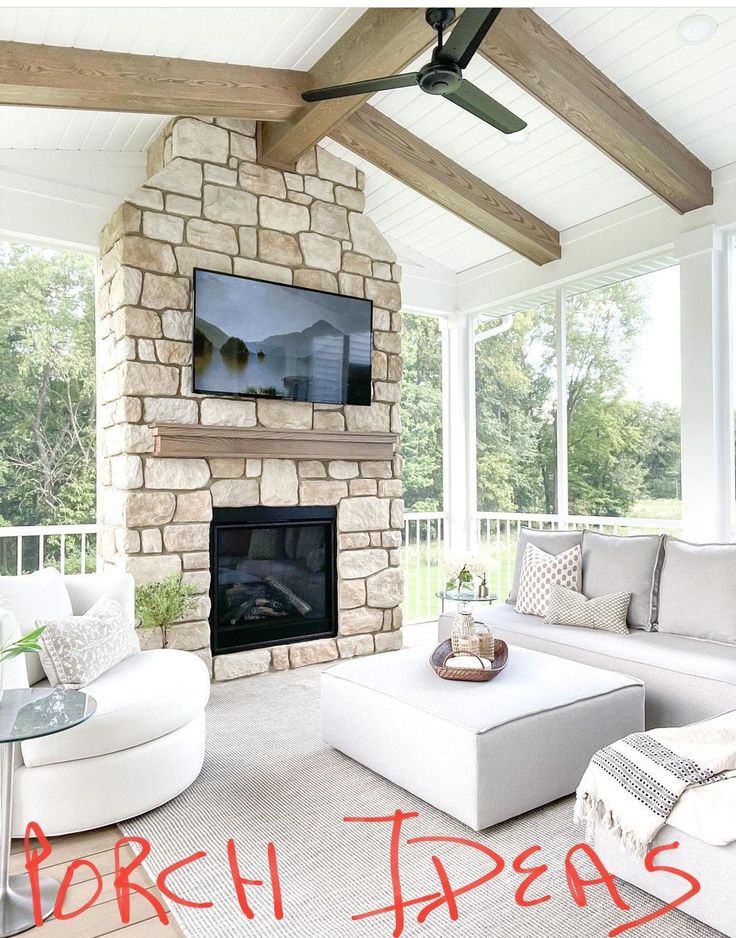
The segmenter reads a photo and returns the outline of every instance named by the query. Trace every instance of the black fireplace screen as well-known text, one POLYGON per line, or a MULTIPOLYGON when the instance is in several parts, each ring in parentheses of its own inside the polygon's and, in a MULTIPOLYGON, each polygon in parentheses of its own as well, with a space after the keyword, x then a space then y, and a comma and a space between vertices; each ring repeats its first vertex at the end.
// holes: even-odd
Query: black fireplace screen
POLYGON ((214 509, 211 531, 211 629, 213 653, 220 654, 253 648, 337 635, 336 592, 336 508, 260 508, 214 509))

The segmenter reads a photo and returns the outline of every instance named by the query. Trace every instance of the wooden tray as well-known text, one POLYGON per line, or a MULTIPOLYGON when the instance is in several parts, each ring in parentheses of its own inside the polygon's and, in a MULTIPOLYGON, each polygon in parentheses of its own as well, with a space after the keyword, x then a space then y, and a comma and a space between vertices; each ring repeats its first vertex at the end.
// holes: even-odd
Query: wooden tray
POLYGON ((447 640, 438 645, 430 657, 430 664, 439 677, 448 680, 476 682, 484 682, 492 680, 505 668, 508 660, 508 645, 502 640, 496 638, 494 648, 494 657, 490 668, 478 669, 446 667, 447 661, 456 655, 452 649, 451 641, 447 640))

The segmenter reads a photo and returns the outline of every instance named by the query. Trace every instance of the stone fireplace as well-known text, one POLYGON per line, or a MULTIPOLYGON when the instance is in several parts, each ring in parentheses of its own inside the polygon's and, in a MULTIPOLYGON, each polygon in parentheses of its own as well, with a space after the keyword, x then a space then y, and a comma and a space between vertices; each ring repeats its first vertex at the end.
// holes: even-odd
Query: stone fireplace
POLYGON ((254 123, 243 120, 175 118, 148 152, 149 179, 118 208, 101 235, 98 305, 101 549, 104 564, 129 570, 140 584, 180 573, 198 594, 195 610, 168 630, 170 646, 195 652, 208 661, 214 647, 214 676, 225 679, 400 647, 402 581, 398 563, 403 521, 401 459, 396 453, 401 371, 399 269, 392 249, 364 212, 363 175, 348 163, 319 148, 308 152, 289 173, 258 164, 254 123), (337 406, 278 400, 211 397, 192 393, 192 267, 231 273, 368 298, 373 301, 372 398, 371 406, 337 406), (279 570, 247 594, 243 582, 229 597, 238 611, 231 654, 211 636, 213 589, 225 594, 211 576, 212 541, 226 513, 237 512, 251 528, 227 563, 247 573, 271 544, 279 570), (320 601, 314 591, 321 560, 313 535, 277 534, 284 510, 321 510, 333 517, 334 535, 331 563, 332 580, 320 601), (283 634, 247 636, 246 622, 258 607, 280 615, 283 634), (320 613, 328 606, 332 594, 337 613, 327 625, 320 613), (262 522, 261 510, 275 511, 270 523, 262 522), (289 578, 286 565, 298 561, 289 578))

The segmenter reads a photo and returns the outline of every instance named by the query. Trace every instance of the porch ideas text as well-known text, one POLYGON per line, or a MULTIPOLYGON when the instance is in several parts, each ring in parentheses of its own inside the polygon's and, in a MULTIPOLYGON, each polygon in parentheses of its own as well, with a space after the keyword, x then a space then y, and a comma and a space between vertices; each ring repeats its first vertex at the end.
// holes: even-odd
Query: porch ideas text
MULTIPOLYGON (((408 912, 414 913, 420 926, 434 913, 444 910, 452 923, 461 921, 460 898, 486 885, 499 876, 507 865, 503 857, 491 848, 474 840, 447 836, 405 837, 404 822, 419 818, 418 813, 397 810, 394 815, 371 817, 344 817, 346 824, 384 824, 390 832, 389 860, 392 888, 391 902, 372 910, 353 913, 350 920, 357 922, 380 915, 388 918, 387 933, 397 938, 404 934, 408 912), (439 854, 431 857, 439 887, 424 895, 408 898, 401 883, 400 848, 418 844, 445 845, 458 845, 489 861, 489 872, 469 882, 454 885, 439 854)), ((141 884, 131 880, 131 875, 151 853, 151 842, 139 837, 121 837, 115 844, 114 885, 121 923, 126 926, 130 921, 130 901, 133 894, 145 897, 163 926, 170 923, 169 913, 157 895, 141 884), (137 847, 140 852, 129 862, 122 860, 121 851, 126 846, 137 847)), ((576 843, 568 851, 563 861, 569 896, 578 908, 587 907, 586 889, 603 885, 612 903, 622 912, 632 911, 616 887, 614 875, 608 871, 592 847, 586 843, 576 843), (575 865, 578 857, 596 870, 593 878, 586 878, 575 865)), ((68 865, 62 878, 53 911, 54 917, 60 920, 74 919, 83 914, 96 903, 103 890, 103 875, 89 858, 75 859, 68 865), (94 890, 92 895, 76 909, 64 910, 65 901, 77 870, 84 867, 93 874, 94 890)), ((612 938, 659 918, 681 906, 700 891, 700 883, 694 876, 678 868, 654 863, 661 853, 679 848, 678 842, 656 846, 647 853, 643 863, 648 872, 674 875, 687 883, 687 890, 677 899, 642 917, 622 922, 607 934, 612 938)), ((531 859, 542 852, 542 845, 531 845, 511 861, 511 868, 521 879, 513 897, 517 907, 530 907, 553 900, 552 894, 544 894, 543 878, 550 868, 547 864, 531 859)), ((43 927, 39 882, 41 865, 53 855, 53 848, 38 824, 32 822, 27 825, 24 841, 25 867, 29 876, 36 927, 43 927)), ((266 887, 265 879, 248 877, 240 867, 235 841, 231 837, 226 844, 229 875, 241 914, 250 921, 257 917, 248 899, 249 890, 266 887)), ((197 851, 161 870, 155 881, 156 889, 173 904, 205 910, 214 906, 212 900, 188 898, 177 894, 168 884, 169 877, 177 871, 207 857, 206 851, 197 851)), ((288 923, 275 843, 269 842, 266 849, 270 897, 268 914, 284 924, 284 935, 288 934, 288 923)))

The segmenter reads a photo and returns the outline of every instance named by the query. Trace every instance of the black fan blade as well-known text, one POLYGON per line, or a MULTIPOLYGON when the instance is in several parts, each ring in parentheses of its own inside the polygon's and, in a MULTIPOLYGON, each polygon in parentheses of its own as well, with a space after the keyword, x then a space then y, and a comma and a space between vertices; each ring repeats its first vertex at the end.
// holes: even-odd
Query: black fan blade
POLYGON ((443 60, 449 60, 455 63, 462 69, 466 67, 501 11, 500 8, 485 9, 481 8, 468 8, 460 17, 449 38, 438 55, 443 60))
POLYGON ((466 80, 462 80, 459 88, 454 92, 443 96, 457 105, 506 134, 514 133, 524 129, 527 125, 525 121, 518 117, 490 96, 466 80))
POLYGON ((413 86, 417 85, 418 77, 417 73, 406 73, 391 76, 319 89, 310 90, 302 94, 303 101, 314 102, 354 95, 372 94, 384 91, 413 86))

